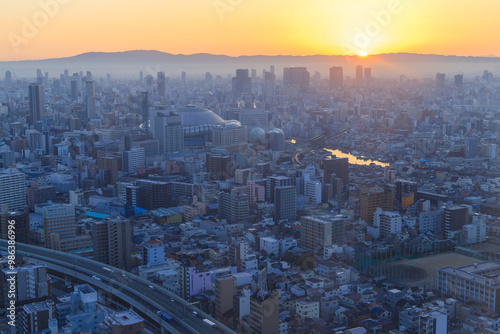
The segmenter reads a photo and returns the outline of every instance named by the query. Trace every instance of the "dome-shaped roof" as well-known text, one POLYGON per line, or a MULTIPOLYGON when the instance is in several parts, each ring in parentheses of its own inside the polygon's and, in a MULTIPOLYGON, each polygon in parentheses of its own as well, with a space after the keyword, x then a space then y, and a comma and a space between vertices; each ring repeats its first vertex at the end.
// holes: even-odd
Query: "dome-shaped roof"
POLYGON ((223 126, 227 123, 223 119, 212 111, 208 109, 202 108, 197 107, 193 105, 187 105, 187 106, 180 108, 175 109, 174 112, 183 116, 183 124, 185 127, 203 125, 219 125, 223 126))
POLYGON ((265 138, 266 134, 264 130, 262 128, 256 127, 251 130, 249 135, 248 140, 253 143, 259 143, 261 144, 265 142, 265 138))
POLYGON ((269 134, 279 134, 284 136, 284 132, 280 129, 278 128, 276 128, 274 129, 270 131, 269 130, 269 134))

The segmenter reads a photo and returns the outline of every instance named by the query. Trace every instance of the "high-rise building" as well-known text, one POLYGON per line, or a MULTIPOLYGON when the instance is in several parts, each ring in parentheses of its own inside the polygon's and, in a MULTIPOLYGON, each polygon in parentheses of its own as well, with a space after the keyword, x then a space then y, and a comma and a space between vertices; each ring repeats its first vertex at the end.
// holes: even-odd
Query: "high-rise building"
POLYGON ((436 76, 436 88, 441 89, 445 87, 446 77, 447 76, 443 73, 437 73, 436 76))
POLYGON ((466 158, 469 159, 475 158, 478 156, 479 152, 479 139, 476 137, 469 137, 471 138, 466 138, 465 153, 466 158))
POLYGON ((29 243, 30 239, 29 238, 30 228, 29 213, 27 207, 22 211, 8 211, 7 205, 2 206, 2 211, 0 214, 0 237, 5 240, 9 239, 8 238, 9 226, 10 222, 14 221, 15 233, 15 241, 19 243, 29 243))
POLYGON ((101 187, 105 187, 107 183, 112 184, 115 184, 119 179, 118 172, 122 170, 123 165, 122 158, 123 160, 122 153, 118 152, 112 152, 98 151, 97 160, 97 169, 104 171, 109 171, 108 179, 106 184, 101 177, 101 187))
POLYGON ((10 87, 12 84, 12 73, 10 71, 6 71, 5 74, 5 85, 6 87, 10 87))
POLYGON ((72 100, 76 100, 78 96, 79 92, 78 85, 78 80, 71 80, 71 88, 70 86, 71 96, 72 100))
MULTIPOLYGON (((217 277, 215 279, 215 287, 214 291, 215 295, 215 316, 219 321, 223 321, 223 315, 227 312, 232 312, 233 308, 233 298, 237 293, 236 282, 236 278, 232 276, 228 275, 227 276, 217 277)), ((232 313, 231 316, 226 318, 232 318, 232 313)))
POLYGON ((398 208, 407 208, 415 202, 416 202, 417 193, 418 189, 418 184, 415 182, 403 180, 397 180, 395 186, 396 184, 396 200, 398 208))
POLYGON ((252 93, 252 79, 249 75, 249 70, 247 69, 237 69, 236 72, 236 76, 232 78, 232 92, 235 97, 238 97, 242 95, 251 95, 252 93))
POLYGON ((70 204, 51 204, 43 207, 43 213, 44 235, 45 247, 53 249, 58 249, 58 243, 60 239, 69 238, 76 236, 76 231, 77 229, 75 217, 75 207, 70 204))
POLYGON ((5 151, 1 153, 1 156, 3 164, 3 169, 8 168, 16 163, 15 152, 16 151, 5 151))
POLYGON ((95 85, 95 81, 87 81, 85 86, 86 96, 86 109, 87 117, 88 119, 92 119, 97 117, 96 106, 95 85))
POLYGON ((0 206, 7 205, 9 211, 23 211, 26 206, 26 191, 25 174, 20 172, 15 168, 10 168, 0 172, 0 206))
MULTIPOLYGON (((41 333, 49 329, 54 319, 53 308, 50 302, 39 302, 23 305, 20 309, 18 320, 21 333, 41 333)), ((57 326, 55 326, 55 330, 58 330, 57 326)))
POLYGON ((234 175, 232 164, 232 160, 231 156, 223 154, 218 154, 206 153, 206 160, 207 172, 210 173, 210 177, 214 180, 226 180, 232 178, 234 175))
POLYGON ((288 68, 284 68, 283 77, 283 86, 295 86, 302 90, 308 90, 310 83, 310 73, 308 72, 306 67, 292 67, 288 68))
POLYGON ((372 79, 372 75, 371 68, 364 68, 364 82, 366 85, 370 84, 370 83, 372 79))
POLYGON ((387 237, 394 235, 400 234, 402 231, 402 217, 398 213, 389 211, 383 211, 381 208, 377 208, 374 214, 373 222, 375 226, 380 228, 380 235, 382 238, 387 237))
POLYGON ((393 191, 389 189, 374 188, 366 193, 360 195, 360 219, 364 220, 368 222, 373 222, 374 214, 377 208, 380 208, 385 211, 393 211, 393 191))
POLYGON ((250 301, 250 334, 274 334, 279 332, 279 291, 274 291, 265 295, 258 293, 251 296, 250 301))
POLYGON ((239 193, 234 189, 230 191, 224 191, 219 194, 219 213, 221 217, 231 223, 244 221, 249 218, 249 199, 247 194, 239 193))
POLYGON ((276 77, 274 73, 269 72, 265 71, 263 80, 264 80, 263 90, 263 94, 265 99, 272 99, 276 94, 275 90, 276 88, 276 77))
POLYGON ((283 220, 296 220, 297 202, 297 196, 296 194, 297 190, 295 186, 285 186, 281 187, 279 186, 274 188, 274 202, 275 206, 274 221, 277 223, 283 220))
POLYGON ((9 304, 9 299, 14 299, 17 307, 31 302, 39 300, 50 295, 49 287, 47 281, 47 269, 45 265, 37 264, 39 265, 34 265, 19 267, 12 269, 8 269, 0 270, 0 307, 4 307, 9 304), (12 277, 15 277, 15 291, 14 296, 10 295, 6 292, 10 290, 10 283, 6 280, 12 277))
POLYGON ((343 86, 343 78, 344 80, 343 73, 343 68, 341 67, 334 67, 330 68, 330 82, 329 80, 330 88, 333 89, 338 88, 342 88, 343 86))
POLYGON ((349 184, 349 165, 348 158, 333 158, 331 159, 327 159, 323 160, 323 167, 324 173, 323 184, 330 184, 332 175, 333 174, 337 175, 334 177, 340 178, 344 184, 349 184))
POLYGON ((360 86, 363 84, 363 66, 359 65, 357 65, 356 68, 356 83, 359 87, 360 86))
POLYGON ((456 234, 462 231, 462 227, 468 223, 469 219, 469 211, 467 207, 463 206, 451 206, 444 208, 444 221, 445 237, 449 239, 454 238, 456 234))
POLYGON ((148 133, 150 132, 149 108, 149 98, 148 100, 149 93, 146 91, 142 92, 141 93, 141 105, 142 117, 144 129, 145 132, 148 133))
POLYGON ((108 264, 115 267, 127 270, 131 269, 132 265, 131 249, 132 241, 132 231, 130 221, 122 217, 116 216, 118 217, 108 217, 101 221, 94 222, 92 225, 92 232, 93 244, 94 260, 108 264))
POLYGON ((138 199, 138 206, 145 209, 150 210, 171 206, 172 201, 171 194, 171 188, 167 182, 163 182, 150 180, 139 180, 136 184, 139 189, 127 187, 127 200, 131 200, 134 194, 138 197, 135 198, 138 199))
POLYGON ((160 153, 166 155, 172 154, 178 152, 182 152, 184 149, 184 129, 182 123, 182 116, 170 111, 154 111, 152 119, 152 126, 153 137, 159 140, 159 145, 160 153))
POLYGON ((157 75, 157 88, 158 92, 157 92, 161 99, 161 103, 165 104, 166 102, 166 81, 165 72, 158 72, 157 75))
POLYGON ((454 76, 454 86, 457 88, 462 88, 463 84, 463 75, 461 74, 459 74, 454 76))
POLYGON ((27 200, 29 209, 33 211, 35 209, 35 205, 45 203, 48 201, 53 201, 56 196, 56 187, 51 185, 39 185, 35 182, 33 182, 30 188, 27 189, 27 200))
POLYGON ((43 85, 39 83, 34 83, 29 85, 29 94, 30 116, 30 125, 35 125, 39 121, 43 120, 44 116, 44 94, 43 85))
POLYGON ((331 246, 335 244, 342 244, 344 240, 344 230, 346 222, 345 217, 325 216, 320 217, 314 216, 301 217, 301 232, 300 247, 310 250, 316 251, 325 247, 331 246))
POLYGON ((270 203, 274 203, 275 199, 275 188, 278 187, 290 186, 293 185, 292 179, 290 177, 280 176, 272 176, 267 178, 266 183, 266 201, 270 203))
POLYGON ((123 171, 130 174, 134 174, 138 172, 139 168, 145 163, 145 149, 143 148, 136 147, 131 149, 128 151, 123 151, 123 171))

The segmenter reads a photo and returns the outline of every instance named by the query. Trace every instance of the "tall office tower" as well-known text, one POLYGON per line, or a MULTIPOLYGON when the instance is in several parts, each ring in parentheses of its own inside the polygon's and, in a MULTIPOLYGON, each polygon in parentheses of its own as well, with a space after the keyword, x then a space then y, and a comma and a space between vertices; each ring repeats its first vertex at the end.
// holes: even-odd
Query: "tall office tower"
POLYGON ((30 239, 29 238, 30 229, 29 214, 27 207, 22 211, 9 211, 6 206, 2 206, 2 211, 0 214, 0 237, 5 240, 8 240, 9 222, 14 221, 15 233, 15 241, 19 243, 29 243, 30 239))
POLYGON ((43 85, 38 83, 33 83, 35 84, 30 84, 29 89, 29 93, 30 115, 30 121, 31 119, 30 125, 35 125, 39 121, 43 120, 44 116, 44 96, 43 85))
POLYGON ((264 80, 263 90, 263 94, 266 99, 268 99, 273 98, 276 94, 275 90, 276 82, 276 77, 274 73, 270 72, 264 71, 264 75, 263 82, 264 80))
POLYGON ((364 68, 364 83, 368 85, 368 83, 369 85, 372 79, 372 75, 371 68, 364 68))
POLYGON ((181 79, 183 82, 184 84, 187 80, 187 73, 184 71, 182 71, 181 74, 181 79))
POLYGON ((391 236, 392 235, 396 235, 402 232, 402 217, 398 213, 389 211, 384 211, 380 208, 377 208, 374 214, 374 220, 373 222, 375 226, 380 228, 380 235, 382 238, 391 236))
POLYGON ((157 92, 161 99, 161 103, 164 104, 167 102, 166 99, 166 83, 165 72, 158 72, 157 75, 157 92))
POLYGON ((139 76, 140 83, 141 82, 145 81, 144 80, 144 75, 142 71, 140 71, 139 76))
POLYGON ((71 86, 70 88, 71 92, 71 96, 72 100, 76 100, 78 96, 79 92, 78 91, 78 81, 76 80, 71 80, 71 86))
POLYGON ((23 211, 26 206, 26 191, 25 174, 20 172, 15 168, 8 168, 10 169, 3 170, 0 174, 0 206, 8 205, 8 211, 23 211))
POLYGON ((397 205, 399 209, 403 208, 407 208, 413 204, 416 200, 418 188, 418 184, 415 182, 403 180, 397 180, 395 186, 396 184, 396 199, 397 205))
POLYGON ((343 87, 343 68, 341 67, 333 67, 331 68, 330 69, 330 79, 329 81, 330 89, 341 88, 343 87))
MULTIPOLYGON (((97 159, 97 168, 100 170, 109 170, 109 179, 107 180, 109 184, 115 184, 119 180, 118 176, 118 172, 122 170, 122 153, 118 152, 112 152, 98 151, 97 159)), ((102 187, 106 185, 101 184, 102 187)))
POLYGON ((232 78, 232 92, 235 97, 238 97, 242 95, 251 95, 252 93, 252 79, 253 78, 249 77, 249 73, 248 69, 237 69, 236 72, 236 76, 232 78))
POLYGON ((86 74, 86 81, 94 81, 93 76, 90 71, 87 71, 86 74))
POLYGON ((132 266, 131 245, 132 247, 132 233, 131 224, 129 220, 119 216, 114 217, 108 217, 101 221, 93 222, 92 227, 93 256, 95 260, 119 268, 126 270, 130 270, 132 266))
POLYGON ((220 321, 230 326, 229 321, 223 320, 232 318, 233 304, 233 297, 237 294, 236 277, 229 275, 225 276, 217 277, 215 279, 215 287, 214 291, 215 295, 215 318, 220 321), (227 316, 223 316, 227 313, 230 314, 227 316))
POLYGON ((182 116, 170 111, 154 111, 152 121, 152 125, 153 137, 159 140, 159 145, 160 153, 166 155, 172 154, 178 152, 182 152, 184 149, 184 129, 182 123, 182 116))
POLYGON ((60 81, 59 79, 55 79, 53 82, 52 89, 53 94, 57 94, 56 95, 60 94, 60 81))
POLYGON ((219 194, 219 199, 218 203, 219 207, 219 213, 221 217, 231 223, 244 221, 249 218, 249 199, 247 194, 239 193, 234 189, 230 191, 224 191, 219 194))
POLYGON ((141 93, 141 107, 143 126, 143 130, 147 133, 151 132, 150 131, 150 127, 151 127, 149 116, 149 93, 146 91, 142 92, 141 93))
POLYGON ((234 175, 234 171, 233 169, 231 156, 223 154, 219 154, 207 153, 206 156, 206 161, 207 171, 210 175, 211 179, 216 180, 226 180, 232 178, 234 175))
POLYGON ((459 74, 454 76, 454 86, 457 88, 462 88, 463 86, 463 74, 459 74))
POLYGON ((43 207, 44 242, 45 247, 53 249, 59 248, 57 245, 61 239, 74 237, 76 236, 77 228, 75 217, 75 207, 70 204, 54 204, 43 207))
POLYGON ((444 222, 445 236, 447 239, 451 239, 455 237, 458 233, 462 231, 462 227, 468 223, 469 219, 469 213, 467 207, 459 206, 453 206, 449 207, 444 207, 444 222))
POLYGON ((335 244, 342 244, 344 241, 344 232, 346 221, 345 217, 337 217, 329 215, 325 216, 307 216, 301 218, 301 232, 300 247, 310 250, 316 251, 335 244))
POLYGON ((339 177, 345 185, 349 183, 349 165, 348 158, 332 158, 323 160, 323 169, 324 171, 323 184, 331 184, 331 177, 334 173, 338 179, 339 177))
POLYGON ((270 67, 270 72, 273 74, 275 74, 275 67, 276 66, 272 65, 270 67))
POLYGON ((47 267, 43 264, 39 264, 8 269, 0 270, 0 307, 6 307, 11 299, 15 300, 17 306, 21 306, 45 297, 49 297, 50 293, 47 281, 47 267), (11 285, 7 280, 7 278, 15 277, 15 291, 14 296, 9 296, 8 292, 11 285))
POLYGON ((426 157, 428 148, 428 144, 427 139, 423 138, 419 138, 415 140, 415 152, 416 156, 421 158, 426 157))
POLYGON ((250 301, 250 329, 249 334, 274 334, 279 332, 279 291, 274 291, 265 295, 261 293, 257 293, 251 296, 250 301))
POLYGON ((146 242, 142 245, 142 265, 152 265, 165 262, 165 248, 163 243, 159 240, 154 239, 146 242))
POLYGON ((43 75, 41 69, 37 69, 37 83, 39 84, 43 84, 43 75))
POLYGON ((446 77, 444 73, 437 73, 436 76, 436 88, 441 89, 445 87, 445 83, 446 77))
POLYGON ((86 107, 87 117, 88 119, 92 119, 97 117, 96 109, 95 88, 95 82, 93 81, 87 81, 86 84, 86 107))
POLYGON ((285 186, 283 187, 275 187, 274 192, 274 205, 275 203, 274 221, 277 223, 283 220, 296 220, 297 194, 297 190, 295 186, 285 186))
POLYGON ((479 150, 479 139, 476 137, 472 137, 470 138, 466 138, 465 153, 466 158, 469 159, 475 158, 478 156, 479 150))
POLYGON ((145 164, 145 149, 136 147, 128 151, 123 151, 123 172, 131 174, 136 174, 141 166, 145 164))
POLYGON ((360 86, 363 84, 363 66, 359 65, 357 65, 356 68, 356 83, 359 87, 360 86))
POLYGON ((6 71, 5 74, 5 85, 6 87, 10 87, 12 84, 12 73, 10 71, 6 71))
POLYGON ((368 222, 373 222, 374 214, 377 208, 381 208, 385 211, 393 211, 393 191, 390 189, 374 188, 366 193, 360 195, 360 219, 364 220, 368 222))
POLYGON ((280 176, 273 176, 266 179, 266 201, 270 203, 274 203, 275 197, 275 191, 276 187, 292 186, 293 184, 292 180, 290 177, 280 176))
POLYGON ((306 67, 292 67, 288 68, 284 68, 283 77, 283 86, 295 86, 302 90, 306 90, 309 88, 310 80, 310 73, 308 72, 306 67))

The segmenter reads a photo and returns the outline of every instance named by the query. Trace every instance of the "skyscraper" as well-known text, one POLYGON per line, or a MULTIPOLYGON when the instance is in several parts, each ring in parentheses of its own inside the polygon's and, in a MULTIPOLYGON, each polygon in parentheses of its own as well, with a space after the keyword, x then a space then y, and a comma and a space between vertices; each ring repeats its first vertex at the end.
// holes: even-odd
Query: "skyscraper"
POLYGON ((244 94, 251 95, 252 93, 252 79, 249 75, 249 70, 247 69, 237 69, 236 72, 236 76, 232 78, 232 90, 234 97, 238 97, 244 94))
POLYGON ((457 88, 462 88, 463 84, 463 75, 461 74, 459 74, 454 76, 454 86, 457 88))
POLYGON ((37 122, 42 120, 44 116, 44 96, 43 85, 38 83, 34 83, 29 86, 29 95, 30 113, 31 121, 30 125, 35 125, 37 122))
POLYGON ((446 77, 444 73, 437 73, 436 76, 436 88, 441 89, 445 87, 445 81, 446 77))
POLYGON ((54 204, 43 207, 43 214, 44 238, 45 247, 54 249, 58 248, 57 244, 60 239, 73 237, 76 236, 76 228, 77 230, 75 215, 75 207, 70 204, 54 204))
POLYGON ((123 171, 127 173, 134 174, 138 171, 141 165, 144 165, 145 161, 145 149, 141 147, 131 148, 129 151, 123 151, 123 171))
POLYGON ((285 186, 283 187, 277 187, 273 190, 275 191, 274 198, 275 209, 274 220, 275 222, 279 222, 282 220, 296 220, 297 202, 297 197, 296 193, 297 191, 295 186, 285 186))
POLYGON ((157 92, 161 99, 161 103, 165 104, 166 102, 166 83, 165 72, 158 72, 157 75, 157 86, 158 92, 157 92))
POLYGON ((10 71, 6 71, 5 74, 5 85, 6 87, 10 87, 12 83, 12 73, 10 71))
POLYGON ((93 81, 87 81, 86 84, 86 106, 87 118, 89 119, 96 118, 97 116, 96 111, 95 90, 95 82, 93 81))
POLYGON ((15 168, 11 168, 3 171, 0 175, 0 205, 8 205, 8 211, 23 211, 26 206, 26 191, 25 174, 20 172, 15 168))
POLYGON ((323 167, 324 173, 323 184, 331 184, 331 177, 334 173, 338 179, 339 177, 345 185, 349 182, 349 165, 348 158, 332 158, 323 160, 323 167))
POLYGON ((479 151, 479 139, 476 137, 472 137, 470 138, 466 138, 465 155, 467 159, 477 158, 479 151))
POLYGON ((344 87, 343 86, 343 68, 341 67, 334 67, 330 68, 330 87, 331 89, 344 87))
POLYGON ((141 92, 141 107, 143 124, 143 128, 146 133, 150 132, 149 111, 149 104, 148 95, 149 95, 147 91, 143 91, 145 92, 141 92))
POLYGON ((94 222, 92 225, 92 232, 93 244, 94 260, 108 264, 115 267, 127 270, 131 269, 132 265, 131 248, 132 240, 131 242, 132 234, 131 225, 130 221, 122 217, 108 217, 101 221, 94 222))
POLYGON ((359 87, 360 86, 363 84, 363 66, 359 65, 357 65, 356 68, 356 83, 359 87))
POLYGON ((306 67, 292 67, 288 68, 284 68, 283 77, 283 86, 296 86, 300 88, 300 90, 308 89, 310 82, 310 73, 308 72, 306 67))

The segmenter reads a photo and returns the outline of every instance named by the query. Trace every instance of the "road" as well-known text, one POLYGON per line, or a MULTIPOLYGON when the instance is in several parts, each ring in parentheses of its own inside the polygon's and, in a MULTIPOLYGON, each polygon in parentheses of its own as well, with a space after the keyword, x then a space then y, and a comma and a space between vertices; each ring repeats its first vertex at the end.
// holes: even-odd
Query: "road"
MULTIPOLYGON (((130 304, 139 310, 143 310, 150 318, 157 321, 167 332, 178 333, 235 333, 233 331, 197 308, 176 295, 153 283, 125 271, 88 259, 78 256, 48 249, 24 244, 16 243, 16 253, 25 255, 36 262, 44 263, 50 268, 69 276, 75 277, 97 287, 106 290, 119 297, 125 297, 130 304), (165 322, 157 315, 157 311, 164 311, 174 318, 174 324, 171 326, 165 322), (203 322, 205 318, 217 324, 215 329, 203 322), (100 280, 91 277, 96 275, 100 280), (102 269, 107 267, 109 270, 102 269), (193 312, 197 312, 196 316, 193 312)), ((4 240, 0 240, 0 250, 5 251, 8 243, 4 240)))

